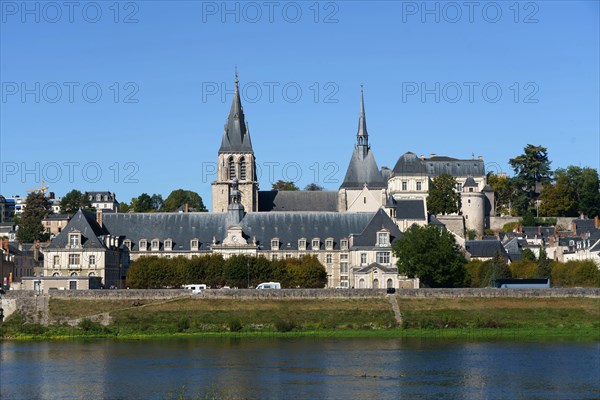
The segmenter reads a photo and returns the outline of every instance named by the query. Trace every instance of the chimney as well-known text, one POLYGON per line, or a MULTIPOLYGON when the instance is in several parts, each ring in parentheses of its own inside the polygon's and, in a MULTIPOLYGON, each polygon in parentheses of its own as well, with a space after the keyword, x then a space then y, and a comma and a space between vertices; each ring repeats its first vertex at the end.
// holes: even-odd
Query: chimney
POLYGON ((184 206, 184 212, 187 213, 189 212, 189 207, 187 201, 184 206))
POLYGON ((483 160, 483 157, 480 155, 478 155, 478 160, 483 160))
POLYGON ((435 153, 431 153, 430 156, 430 158, 437 157, 437 154, 435 153))
POLYGON ((594 224, 596 228, 596 229, 600 229, 600 218, 599 216, 595 216, 594 220, 594 224))
POLYGON ((100 209, 99 208, 96 212, 96 217, 97 223, 101 226, 99 227, 103 227, 102 214, 102 210, 100 209))
POLYGON ((425 160, 425 156, 422 154, 420 157, 420 158, 422 161, 425 160))
POLYGON ((577 234, 576 223, 574 220, 572 223, 572 230, 575 235, 577 234))
POLYGON ((8 248, 9 243, 8 239, 2 239, 2 247, 8 254, 9 252, 9 246, 8 248))
POLYGON ((36 240, 33 245, 33 254, 34 260, 38 261, 39 259, 39 242, 40 241, 36 240))

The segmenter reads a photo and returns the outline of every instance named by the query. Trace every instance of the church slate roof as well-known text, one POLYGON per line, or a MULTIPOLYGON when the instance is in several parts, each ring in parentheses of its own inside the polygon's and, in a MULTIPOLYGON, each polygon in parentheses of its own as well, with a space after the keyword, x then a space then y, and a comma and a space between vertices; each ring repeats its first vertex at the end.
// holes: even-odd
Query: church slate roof
POLYGON ((289 211, 304 211, 327 212, 334 212, 338 210, 338 191, 274 191, 258 191, 258 212, 289 211))
POLYGON ((382 189, 388 187, 382 175, 378 168, 372 151, 368 149, 365 156, 362 156, 360 147, 356 147, 353 152, 344 180, 340 188, 349 189, 362 189, 366 184, 369 189, 382 189))
POLYGON ((390 234, 390 244, 402 236, 402 234, 397 226, 385 212, 383 209, 379 209, 376 213, 372 214, 368 223, 360 233, 353 235, 353 247, 371 247, 377 245, 377 232, 383 229, 387 229, 390 234))
POLYGON ((235 91, 230 111, 224 130, 221 146, 218 153, 247 152, 253 152, 249 131, 245 118, 239 94, 239 83, 236 70, 235 91))
POLYGON ((123 213, 103 215, 103 225, 113 235, 124 236, 132 242, 132 251, 139 251, 139 239, 147 239, 149 244, 152 239, 160 239, 160 249, 163 250, 163 241, 169 237, 172 241, 172 247, 173 251, 182 250, 190 251, 190 239, 199 239, 200 250, 209 250, 214 235, 219 242, 226 236, 226 213, 211 213, 201 212, 199 213, 123 213))
POLYGON ((425 207, 423 199, 400 199, 395 201, 396 215, 396 220, 425 220, 426 218, 425 207))
POLYGON ((81 234, 81 245, 83 249, 98 248, 104 248, 103 238, 108 232, 97 223, 95 214, 80 209, 71 219, 64 229, 62 231, 51 243, 47 248, 51 249, 62 248, 66 248, 69 242, 68 234, 73 231, 79 231, 81 234))
POLYGON ((411 152, 407 152, 399 158, 393 170, 395 175, 418 175, 437 176, 445 173, 454 176, 468 176, 479 177, 485 175, 485 169, 483 160, 463 160, 442 156, 438 156, 421 159, 411 152))
POLYGON ((243 232, 251 239, 255 237, 262 250, 269 249, 272 238, 278 238, 280 242, 280 250, 296 250, 298 246, 297 240, 304 237, 310 250, 311 239, 320 238, 320 250, 325 250, 325 238, 334 238, 334 249, 339 249, 341 239, 346 238, 353 233, 359 233, 365 230, 376 213, 348 213, 326 212, 285 212, 259 213, 248 213, 241 222, 243 232))

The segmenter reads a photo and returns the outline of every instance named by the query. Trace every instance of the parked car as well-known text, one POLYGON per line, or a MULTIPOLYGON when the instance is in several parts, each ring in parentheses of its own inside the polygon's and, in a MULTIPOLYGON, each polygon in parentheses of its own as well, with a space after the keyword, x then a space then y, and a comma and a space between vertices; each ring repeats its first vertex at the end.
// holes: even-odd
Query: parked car
POLYGON ((262 283, 257 286, 256 289, 281 289, 281 284, 278 282, 264 282, 266 283, 262 283))

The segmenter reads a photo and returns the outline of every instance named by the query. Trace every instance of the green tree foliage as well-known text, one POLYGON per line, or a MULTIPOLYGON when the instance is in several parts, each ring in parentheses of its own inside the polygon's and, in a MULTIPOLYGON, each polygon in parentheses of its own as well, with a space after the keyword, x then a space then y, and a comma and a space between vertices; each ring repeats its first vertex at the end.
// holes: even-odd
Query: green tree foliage
POLYGON ((250 282, 250 287, 256 287, 260 282, 274 281, 281 282, 282 287, 298 287, 309 288, 324 287, 327 282, 326 270, 315 257, 307 256, 298 259, 294 258, 283 261, 270 261, 263 257, 252 257, 241 255, 233 256, 226 260, 220 255, 214 254, 188 259, 182 256, 169 259, 152 256, 141 257, 132 263, 127 272, 127 285, 132 288, 178 288, 185 284, 204 283, 213 288, 218 288, 226 285, 233 287, 244 288, 248 287, 248 278, 250 282))
POLYGON ((487 285, 486 277, 490 262, 489 261, 475 260, 471 260, 464 266, 465 270, 465 286, 476 288, 486 287, 487 285))
POLYGON ((552 276, 551 281, 553 286, 572 287, 600 287, 600 271, 595 263, 590 260, 582 261, 576 260, 578 261, 569 261, 565 263, 555 263, 552 269, 552 276))
POLYGON ((429 195, 427 199, 427 203, 429 211, 434 214, 446 214, 457 213, 460 208, 460 195, 456 190, 457 183, 455 178, 448 174, 441 174, 431 180, 429 187, 429 195))
POLYGON ((394 242, 393 247, 394 254, 398 259, 397 265, 400 273, 412 278, 418 277, 422 285, 426 287, 461 287, 465 280, 465 271, 464 267, 466 260, 461 250, 454 240, 454 236, 449 232, 432 225, 423 226, 412 225, 402 237, 394 242))
POLYGON ((527 194, 528 203, 526 203, 527 207, 523 210, 524 203, 517 201, 520 215, 524 212, 532 209, 538 196, 537 189, 537 184, 546 185, 550 183, 552 174, 550 167, 551 163, 548 158, 547 150, 545 147, 528 144, 524 149, 524 153, 508 161, 516 174, 514 178, 522 192, 527 194))
POLYGON ((522 255, 522 260, 525 261, 537 261, 537 259, 534 252, 531 249, 527 248, 523 250, 522 255))
POLYGON ((536 278, 550 278, 552 271, 552 262, 547 256, 546 250, 542 247, 538 258, 537 265, 536 278))
POLYGON ((198 193, 187 190, 179 189, 171 192, 167 198, 165 199, 160 208, 160 211, 165 212, 172 212, 176 211, 183 205, 187 204, 190 210, 197 211, 207 211, 202 199, 198 193))
POLYGON ((512 215, 512 210, 514 205, 517 201, 520 193, 519 188, 514 179, 510 178, 503 174, 497 175, 490 171, 487 176, 487 183, 491 186, 494 191, 495 198, 494 205, 493 215, 512 215))
POLYGON ((60 207, 61 213, 66 214, 73 214, 77 212, 80 208, 89 211, 93 211, 94 209, 90 200, 88 196, 83 193, 79 191, 74 189, 68 193, 61 199, 60 203, 60 207))
POLYGON ((540 197, 541 202, 540 211, 541 215, 556 216, 575 217, 582 214, 588 217, 592 218, 600 214, 600 203, 599 180, 597 170, 590 168, 582 168, 574 166, 570 166, 565 169, 557 169, 555 172, 555 180, 553 184, 545 185, 540 197))
POLYGON ((131 206, 125 202, 120 202, 118 207, 119 211, 120 212, 125 213, 131 210, 132 210, 131 206))
POLYGON ((312 183, 308 185, 303 189, 306 191, 321 191, 325 189, 321 186, 315 183, 312 183))
POLYGON ((141 195, 136 198, 132 199, 130 208, 136 212, 153 212, 157 211, 162 203, 162 196, 155 194, 151 196, 146 193, 142 193, 141 195))
POLYGON ((316 256, 306 255, 298 259, 294 258, 286 259, 285 262, 287 268, 289 281, 286 283, 291 287, 316 288, 323 288, 327 283, 327 275, 325 267, 321 264, 316 256))
POLYGON ((486 286, 493 286, 496 279, 500 279, 511 278, 511 272, 508 266, 507 261, 508 261, 506 256, 499 253, 496 253, 493 258, 489 263, 489 267, 487 269, 486 280, 486 286))
MULTIPOLYGON (((533 260, 529 260, 524 259, 512 262, 509 266, 512 278, 531 279, 536 278, 537 272, 537 263, 533 260)), ((535 254, 534 257, 535 260, 535 254)))
POLYGON ((42 224, 42 220, 49 211, 49 202, 47 197, 41 192, 35 192, 28 195, 26 201, 27 206, 25 208, 20 219, 19 228, 17 232, 17 240, 22 243, 32 243, 37 240, 42 241, 48 240, 49 234, 45 232, 42 224))
POLYGON ((282 191, 298 191, 299 189, 294 182, 290 181, 287 181, 279 180, 271 185, 273 190, 282 191))

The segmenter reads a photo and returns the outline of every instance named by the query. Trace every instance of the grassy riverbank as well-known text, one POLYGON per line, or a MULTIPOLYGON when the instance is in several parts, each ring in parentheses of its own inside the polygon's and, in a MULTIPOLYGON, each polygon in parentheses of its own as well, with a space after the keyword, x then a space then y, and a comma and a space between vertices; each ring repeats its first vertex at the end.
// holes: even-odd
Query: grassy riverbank
POLYGON ((573 339, 600 340, 600 299, 580 298, 483 298, 433 299, 397 298, 402 320, 398 325, 389 298, 313 299, 203 299, 186 298, 172 301, 90 300, 72 300, 50 299, 50 321, 55 321, 48 327, 26 323, 20 315, 15 315, 5 321, 0 331, 5 339, 47 339, 101 337, 138 339, 172 337, 308 337, 336 338, 355 337, 394 337, 469 338, 476 339, 499 338, 523 340, 554 339, 573 339), (106 327, 86 319, 102 313, 110 314, 110 322, 106 327), (77 324, 71 327, 65 321, 77 324))

